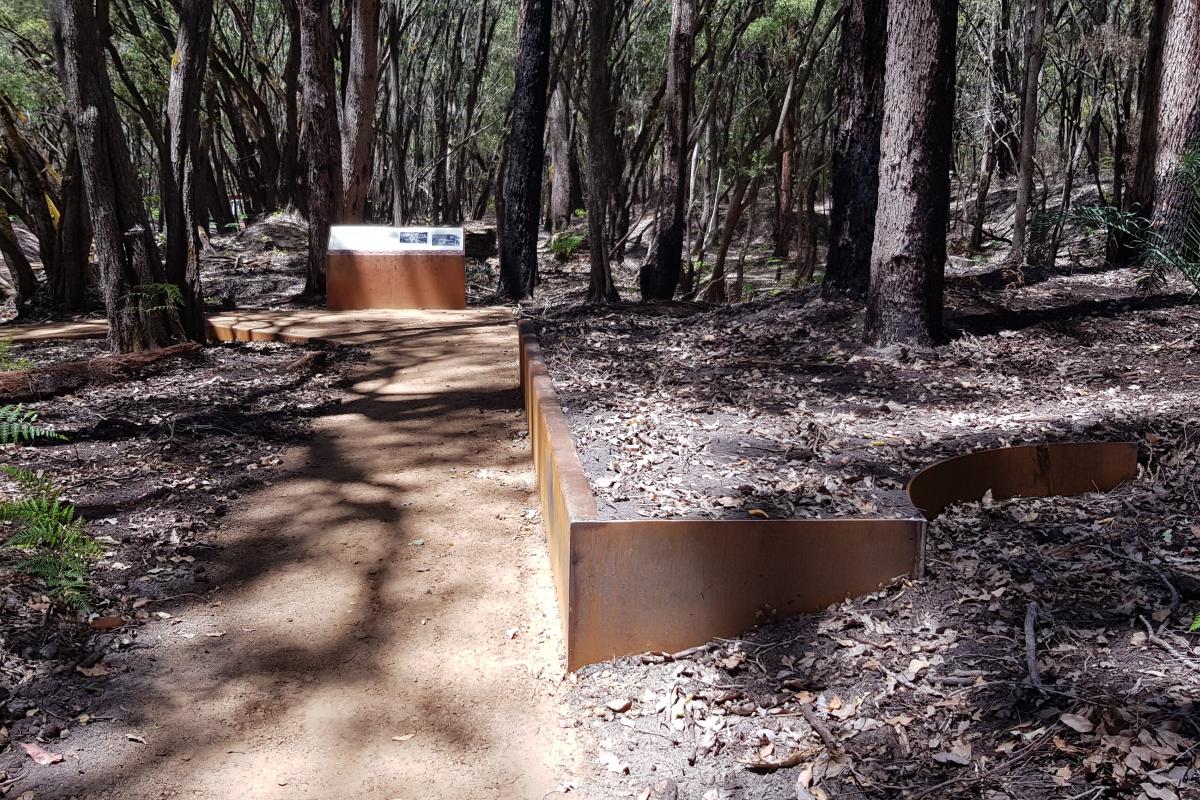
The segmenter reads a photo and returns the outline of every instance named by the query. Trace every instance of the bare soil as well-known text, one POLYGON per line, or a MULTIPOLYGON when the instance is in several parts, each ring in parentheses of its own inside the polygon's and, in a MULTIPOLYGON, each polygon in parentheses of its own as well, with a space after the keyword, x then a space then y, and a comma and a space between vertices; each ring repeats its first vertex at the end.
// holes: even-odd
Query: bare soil
MULTIPOLYGON (((533 507, 532 475, 516 384, 515 334, 508 314, 421 319, 364 360, 357 349, 335 349, 315 375, 287 368, 311 348, 254 345, 206 350, 206 368, 123 386, 110 397, 67 397, 42 407, 45 419, 71 430, 73 444, 5 451, 63 477, 71 494, 90 515, 89 531, 112 548, 96 566, 97 612, 122 615, 122 627, 102 633, 62 613, 50 616, 36 586, 14 586, 4 616, 5 739, 0 746, 0 792, 20 798, 137 798, 185 797, 542 798, 570 775, 572 730, 559 727, 557 712, 563 666, 548 563, 533 507), (35 763, 19 745, 35 745, 63 759, 47 767, 35 763)), ((77 358, 99 343, 33 347, 41 358, 77 358)))

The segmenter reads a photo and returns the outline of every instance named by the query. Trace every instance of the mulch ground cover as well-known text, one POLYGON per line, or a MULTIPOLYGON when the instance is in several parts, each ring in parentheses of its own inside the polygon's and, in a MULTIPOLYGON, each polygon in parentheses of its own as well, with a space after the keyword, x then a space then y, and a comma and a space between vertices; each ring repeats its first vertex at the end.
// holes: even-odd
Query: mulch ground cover
POLYGON ((757 798, 1200 798, 1200 637, 1188 630, 1200 609, 1200 414, 1200 309, 1187 292, 1139 295, 1132 272, 1080 271, 1010 290, 993 290, 975 275, 952 278, 948 301, 950 343, 933 351, 873 351, 861 346, 861 306, 821 300, 812 290, 787 291, 743 305, 714 309, 680 305, 543 311, 537 317, 547 361, 605 516, 782 517, 910 514, 901 491, 913 473, 934 460, 981 448, 1043 441, 1132 440, 1141 444, 1138 480, 1107 495, 971 503, 952 507, 930 526, 926 576, 808 616, 764 623, 738 640, 719 640, 679 654, 649 654, 585 668, 576 677, 562 725, 588 728, 595 768, 578 787, 600 797, 757 798))

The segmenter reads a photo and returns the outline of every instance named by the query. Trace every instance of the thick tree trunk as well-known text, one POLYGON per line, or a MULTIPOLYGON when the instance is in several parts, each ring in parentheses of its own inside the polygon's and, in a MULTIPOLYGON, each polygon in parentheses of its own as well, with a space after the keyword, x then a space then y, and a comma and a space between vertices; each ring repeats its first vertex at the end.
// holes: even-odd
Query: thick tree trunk
POLYGON ((904 344, 930 346, 940 337, 947 226, 951 191, 950 176, 955 92, 957 0, 890 0, 888 14, 888 46, 884 100, 883 133, 880 152, 879 193, 865 329, 867 341, 877 345, 904 344))
POLYGON ((609 43, 614 12, 612 0, 588 0, 589 59, 587 123, 588 155, 588 218, 591 267, 587 303, 604 303, 620 300, 613 281, 606 230, 613 205, 613 187, 619 173, 615 134, 615 111, 612 92, 611 69, 609 62, 609 43))
POLYGON ((1139 98, 1139 108, 1141 115, 1137 155, 1132 183, 1129 188, 1128 199, 1129 207, 1139 211, 1148 218, 1152 215, 1155 189, 1155 180, 1158 157, 1158 137, 1163 71, 1163 59, 1166 23, 1175 0, 1164 0, 1152 4, 1139 98))
POLYGON ((200 106, 207 61, 212 20, 213 0, 182 0, 179 9, 179 26, 169 83, 167 114, 167 145, 170 155, 170 192, 163 199, 167 230, 166 255, 166 272, 168 280, 180 289, 182 322, 186 336, 193 341, 204 342, 206 338, 200 270, 200 241, 197 230, 199 220, 197 166, 199 162, 200 106))
POLYGON ((869 283, 879 181, 880 135, 883 116, 884 68, 888 48, 887 31, 888 0, 851 0, 842 22, 842 37, 839 55, 839 91, 838 95, 839 125, 834 142, 832 160, 829 248, 823 290, 826 295, 844 295, 860 299, 865 295, 869 283))
POLYGON ((299 17, 301 33, 301 69, 303 80, 303 147, 307 170, 308 261, 305 294, 323 295, 326 290, 327 249, 331 224, 336 217, 342 196, 340 155, 341 151, 334 67, 334 39, 331 16, 331 0, 300 0, 299 17))
POLYGON ((349 68, 341 116, 342 124, 341 159, 343 193, 338 220, 348 223, 361 223, 365 220, 367 197, 372 175, 372 150, 375 128, 375 113, 379 82, 378 33, 380 0, 353 0, 353 6, 350 36, 349 68))
POLYGON ((545 143, 544 139, 550 67, 550 47, 552 12, 552 0, 522 0, 514 93, 511 104, 511 127, 508 139, 509 153, 504 183, 503 238, 500 244, 500 270, 499 293, 508 299, 517 300, 532 295, 538 279, 537 249, 545 143))
POLYGON ((1025 89, 1023 104, 1020 159, 1011 252, 1009 258, 1011 264, 1019 268, 1025 264, 1029 209, 1032 201, 1037 140, 1039 87, 1045 49, 1044 37, 1049 0, 1033 0, 1026 55, 1025 89))
POLYGON ((664 138, 659 187, 657 232, 656 243, 649 263, 642 268, 640 285, 642 300, 672 300, 680 279, 686 221, 686 178, 688 163, 692 86, 695 0, 674 0, 669 47, 667 84, 663 102, 664 138))
POLYGON ((1164 4, 1163 49, 1161 63, 1160 100, 1158 110, 1151 223, 1164 245, 1173 250, 1182 250, 1189 259, 1200 257, 1200 242, 1188 239, 1189 228, 1195 234, 1196 216, 1200 209, 1197 199, 1197 188, 1180 179, 1180 158, 1187 150, 1200 150, 1200 95, 1194 82, 1200 71, 1200 3, 1190 0, 1170 0, 1164 4))
POLYGON ((163 289, 165 277, 158 250, 142 201, 142 192, 136 177, 97 35, 98 21, 88 0, 53 0, 50 4, 63 88, 79 148, 82 172, 89 202, 109 328, 109 344, 114 351, 125 353, 162 348, 176 341, 182 333, 169 297, 163 289))

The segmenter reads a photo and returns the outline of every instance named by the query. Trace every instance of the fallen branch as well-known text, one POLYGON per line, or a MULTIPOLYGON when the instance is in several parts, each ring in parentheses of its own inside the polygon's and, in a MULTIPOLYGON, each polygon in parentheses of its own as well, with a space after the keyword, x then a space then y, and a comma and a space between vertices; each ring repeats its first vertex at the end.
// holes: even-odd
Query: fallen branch
POLYGON ((1038 605, 1036 601, 1032 601, 1028 603, 1025 621, 1025 632, 1026 660, 1030 683, 1035 688, 1042 690, 1043 686, 1037 662, 1036 647, 1036 629, 1038 614, 1038 605))
POLYGON ((201 351, 199 344, 188 342, 157 350, 62 363, 28 370, 0 372, 0 399, 5 403, 24 403, 74 393, 88 386, 111 384, 136 377, 176 357, 193 357, 201 351))

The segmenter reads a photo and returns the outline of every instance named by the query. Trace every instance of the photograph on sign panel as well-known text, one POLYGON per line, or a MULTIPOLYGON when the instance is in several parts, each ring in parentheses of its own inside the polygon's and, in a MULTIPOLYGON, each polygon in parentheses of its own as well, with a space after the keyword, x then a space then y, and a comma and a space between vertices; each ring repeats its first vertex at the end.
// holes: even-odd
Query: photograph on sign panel
POLYGON ((461 238, 457 233, 442 231, 432 233, 432 245, 436 247, 458 247, 462 245, 461 238))
POLYGON ((399 243, 413 245, 425 245, 429 244, 428 231, 400 231, 398 234, 399 243))

